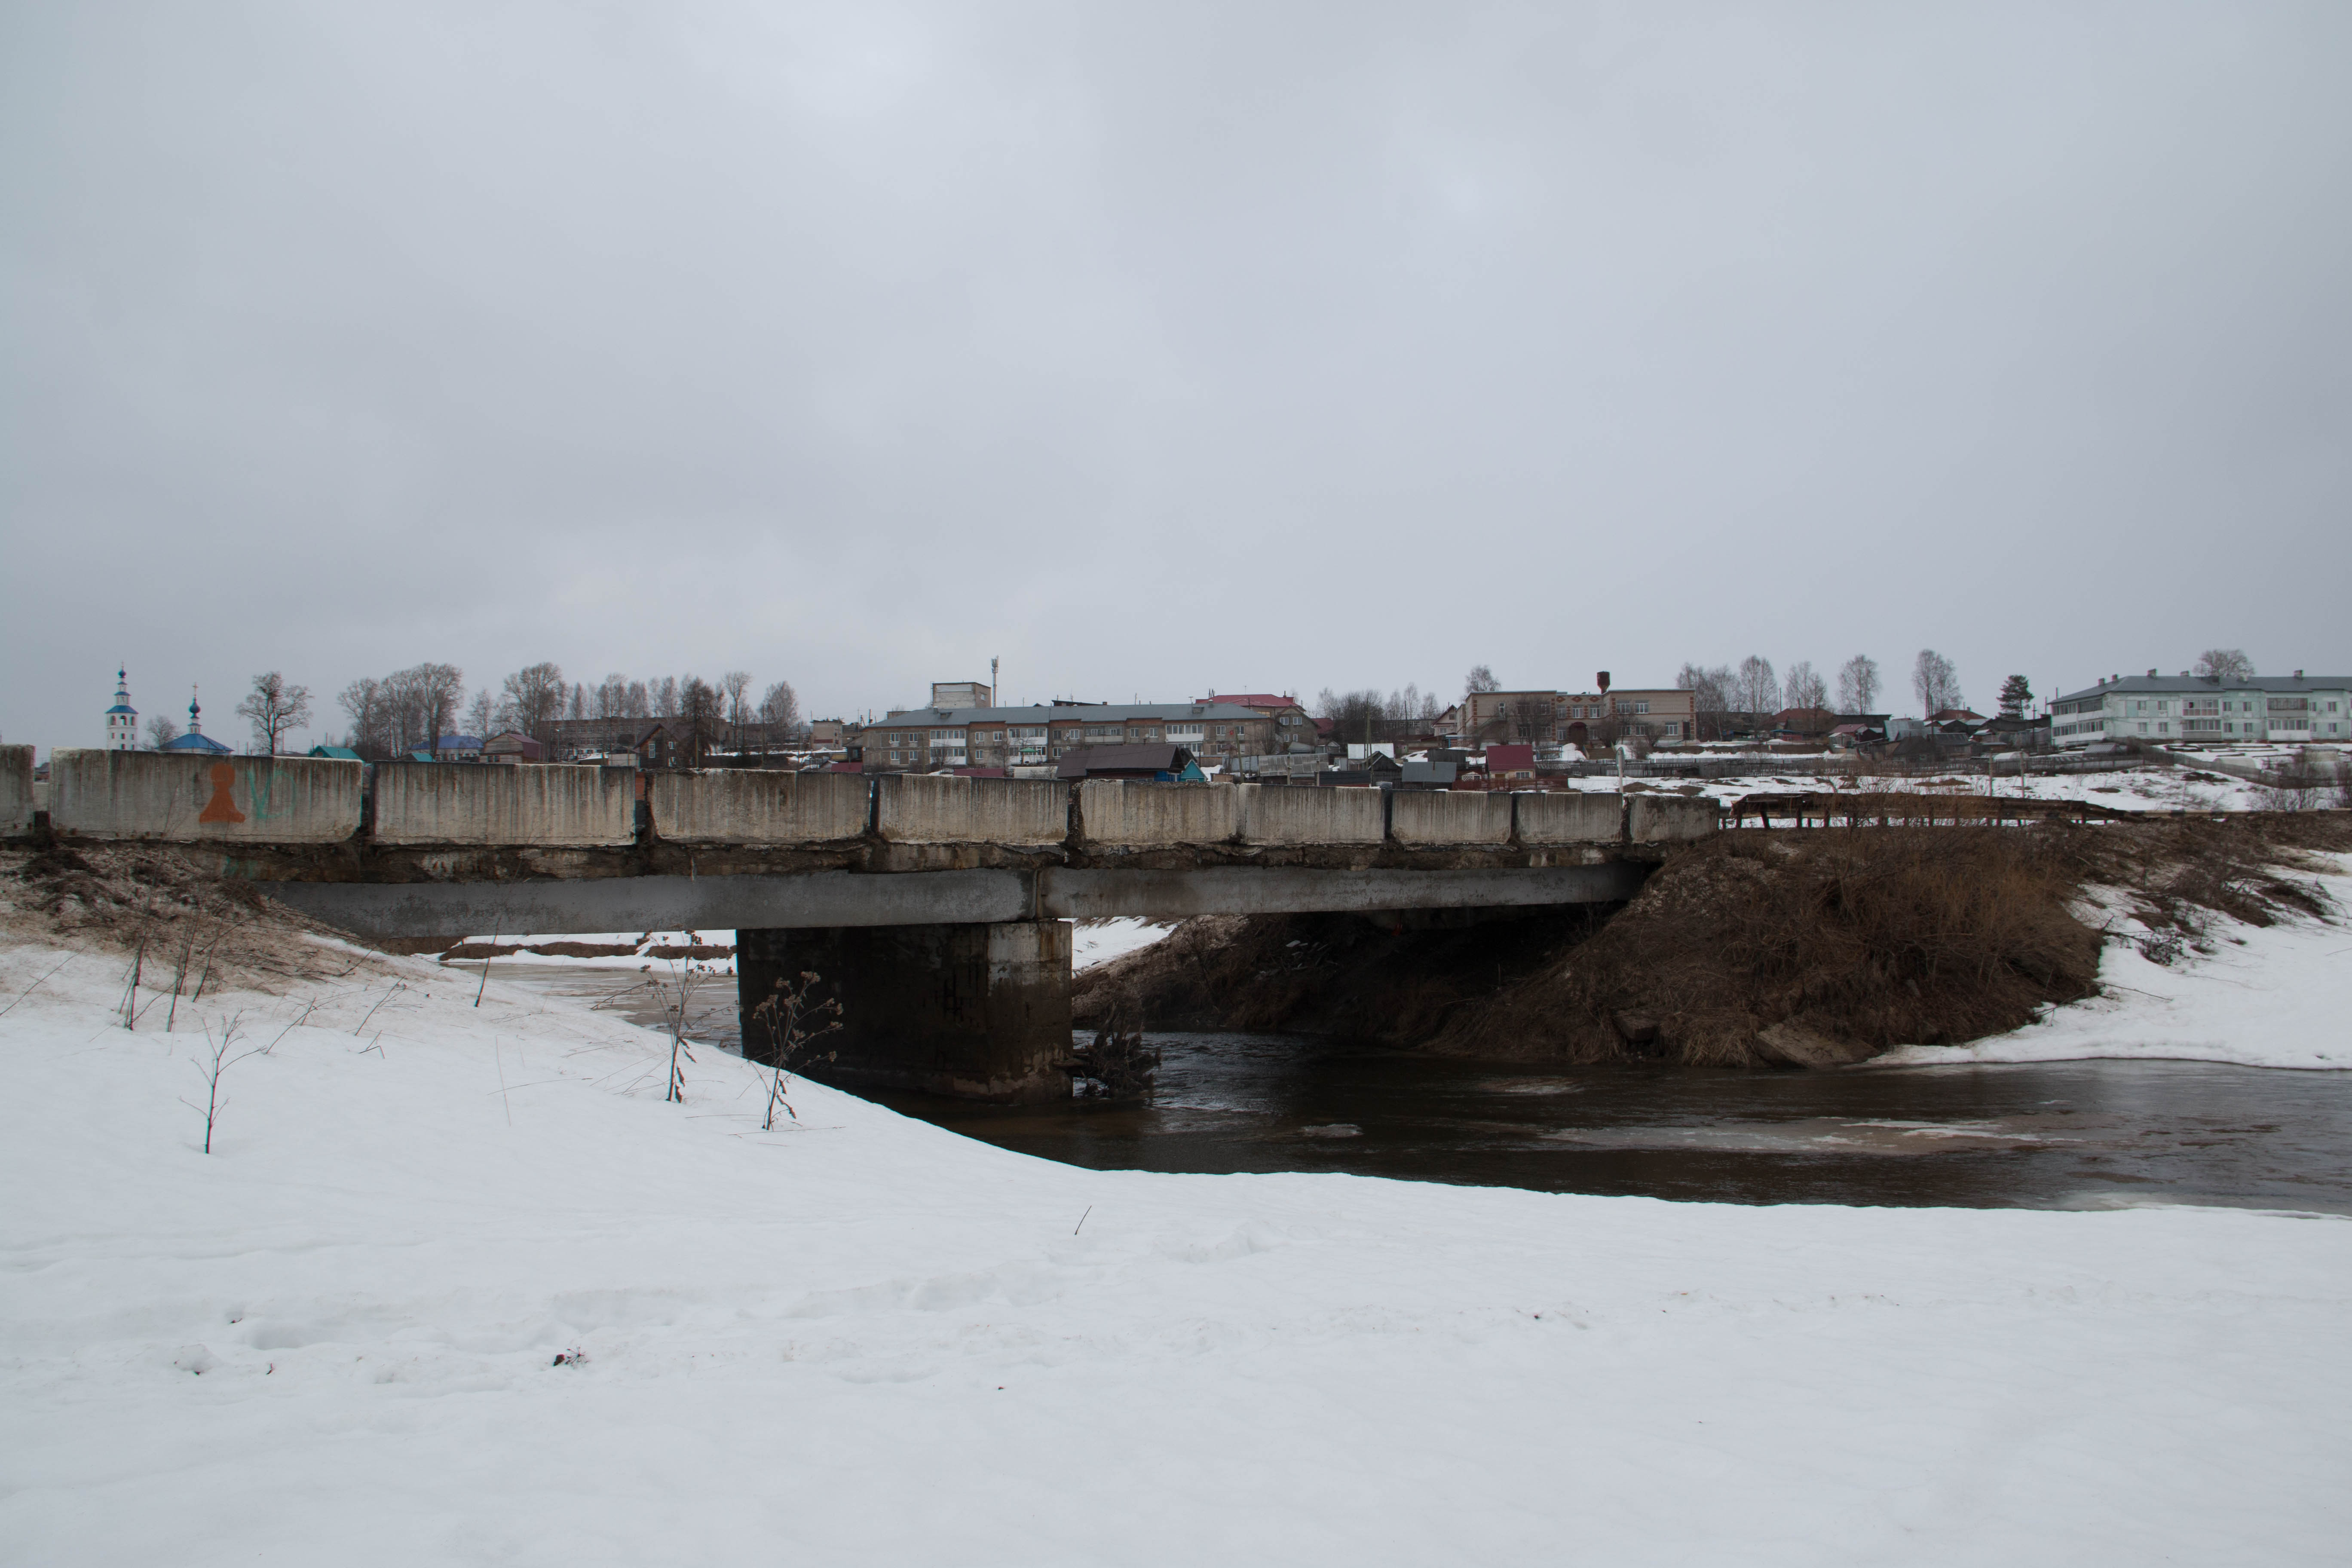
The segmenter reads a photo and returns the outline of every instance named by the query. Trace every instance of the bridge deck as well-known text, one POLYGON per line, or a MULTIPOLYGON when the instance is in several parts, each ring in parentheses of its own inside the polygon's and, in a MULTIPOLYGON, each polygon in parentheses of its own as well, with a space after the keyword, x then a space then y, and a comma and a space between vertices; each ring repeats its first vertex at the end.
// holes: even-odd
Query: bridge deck
POLYGON ((1551 906, 1624 901, 1636 894, 1650 867, 1638 861, 1612 860, 1575 866, 1426 869, 1204 867, 1192 869, 997 868, 877 874, 835 870, 766 875, 609 877, 581 880, 425 882, 267 881, 258 884, 269 895, 331 925, 385 938, 454 937, 496 931, 549 933, 643 930, 800 929, 1005 921, 1127 915, 1180 918, 1196 915, 1551 906))

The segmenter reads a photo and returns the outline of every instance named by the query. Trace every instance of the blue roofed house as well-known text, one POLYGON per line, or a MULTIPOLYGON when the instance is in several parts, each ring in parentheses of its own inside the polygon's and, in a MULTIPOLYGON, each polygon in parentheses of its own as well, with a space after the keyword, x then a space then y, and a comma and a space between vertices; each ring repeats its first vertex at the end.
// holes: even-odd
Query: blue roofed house
POLYGON ((196 699, 195 689, 192 687, 192 699, 188 709, 189 721, 187 731, 162 747, 163 752, 171 753, 205 755, 234 755, 232 748, 203 734, 200 726, 201 705, 196 699))

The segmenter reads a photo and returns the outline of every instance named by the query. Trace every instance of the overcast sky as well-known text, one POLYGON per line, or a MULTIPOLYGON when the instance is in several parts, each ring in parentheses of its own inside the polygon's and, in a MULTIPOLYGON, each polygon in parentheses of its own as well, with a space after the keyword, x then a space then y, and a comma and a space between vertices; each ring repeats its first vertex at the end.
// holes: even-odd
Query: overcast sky
POLYGON ((2012 669, 2048 690, 2242 645, 2263 670, 2352 667, 2352 5, 52 5, 0 9, 0 732, 9 742, 97 745, 119 661, 143 711, 178 710, 201 681, 212 731, 242 743, 229 709, 257 670, 308 684, 338 732, 331 696, 355 677, 442 659, 480 684, 542 658, 579 679, 743 669, 793 681, 812 716, 879 711, 1004 659, 1006 697, 1181 700, 1208 690, 1459 685, 1475 661, 1511 686, 1667 685, 1682 661, 1880 659, 1900 706, 1916 649, 1940 648, 1980 709, 2012 669))

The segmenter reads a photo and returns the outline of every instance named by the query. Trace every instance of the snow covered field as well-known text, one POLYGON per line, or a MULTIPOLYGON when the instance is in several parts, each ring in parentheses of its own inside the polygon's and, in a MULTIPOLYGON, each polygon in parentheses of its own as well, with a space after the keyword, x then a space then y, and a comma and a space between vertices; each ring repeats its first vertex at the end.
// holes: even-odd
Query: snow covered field
MULTIPOLYGON (((501 984, 404 960, 341 983, 268 1054, 233 1066, 215 1154, 199 1153, 197 1033, 119 1027, 120 962, 58 953, 0 952, 0 1034, 15 1090, 0 1105, 5 1363, 0 1363, 0 1561, 32 1563, 2337 1563, 2352 1530, 2352 1362, 2338 1348, 2352 1300, 2352 1224, 2211 1209, 2051 1213, 1686 1205, 1316 1176, 1173 1176, 1083 1171, 996 1151, 817 1087, 796 1089, 797 1124, 761 1132, 757 1070, 706 1053, 681 1107, 663 1103, 660 1042, 609 1015, 501 984)), ((243 1008, 247 1039, 265 1043, 300 1011, 297 1000, 233 994, 197 1008, 205 1025, 243 1008)))

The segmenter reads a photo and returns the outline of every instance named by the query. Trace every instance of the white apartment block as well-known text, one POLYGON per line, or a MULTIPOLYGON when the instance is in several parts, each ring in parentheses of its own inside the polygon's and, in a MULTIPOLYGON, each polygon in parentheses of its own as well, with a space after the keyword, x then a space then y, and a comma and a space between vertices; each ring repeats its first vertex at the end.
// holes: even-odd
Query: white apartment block
POLYGON ((2142 740, 2161 743, 2285 743, 2352 742, 2352 676, 2308 678, 2300 669, 2290 677, 2255 676, 2240 680, 2215 680, 2191 675, 2116 678, 2054 700, 2051 705, 2053 742, 2061 748, 2078 747, 2103 741, 2142 740))

